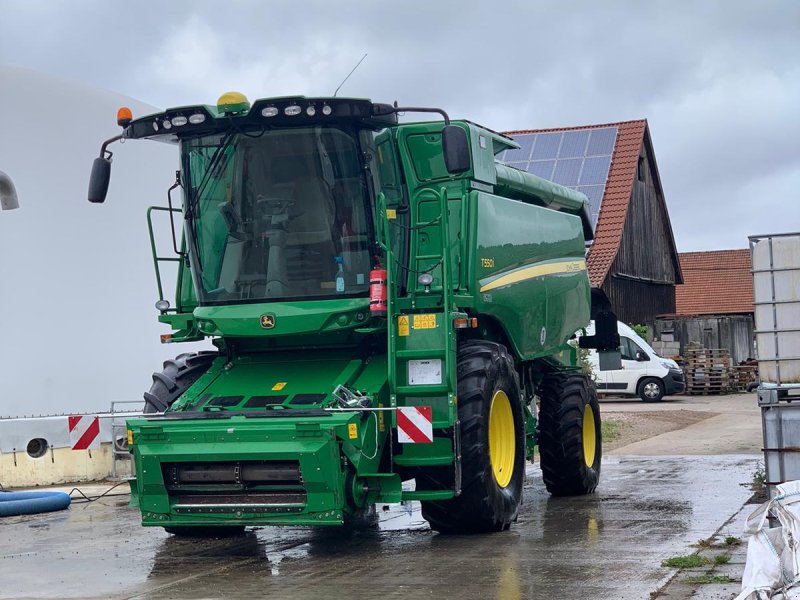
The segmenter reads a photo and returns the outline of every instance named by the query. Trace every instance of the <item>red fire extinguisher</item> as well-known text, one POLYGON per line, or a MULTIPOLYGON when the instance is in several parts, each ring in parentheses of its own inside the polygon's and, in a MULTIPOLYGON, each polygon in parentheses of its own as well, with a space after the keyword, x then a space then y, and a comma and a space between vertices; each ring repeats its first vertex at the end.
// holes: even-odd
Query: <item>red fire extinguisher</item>
POLYGON ((374 317, 387 317, 387 279, 388 275, 386 270, 381 268, 375 268, 370 271, 370 314, 374 317))

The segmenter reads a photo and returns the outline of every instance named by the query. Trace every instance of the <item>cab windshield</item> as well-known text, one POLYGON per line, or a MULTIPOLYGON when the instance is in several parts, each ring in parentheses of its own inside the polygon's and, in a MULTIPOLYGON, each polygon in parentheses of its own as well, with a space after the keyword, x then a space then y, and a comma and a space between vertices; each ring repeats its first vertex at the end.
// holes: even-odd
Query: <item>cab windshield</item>
POLYGON ((369 287, 371 222, 368 188, 357 139, 351 132, 335 127, 310 127, 256 132, 228 132, 182 141, 182 155, 188 183, 186 212, 187 234, 197 290, 201 304, 219 304, 364 295, 369 287))

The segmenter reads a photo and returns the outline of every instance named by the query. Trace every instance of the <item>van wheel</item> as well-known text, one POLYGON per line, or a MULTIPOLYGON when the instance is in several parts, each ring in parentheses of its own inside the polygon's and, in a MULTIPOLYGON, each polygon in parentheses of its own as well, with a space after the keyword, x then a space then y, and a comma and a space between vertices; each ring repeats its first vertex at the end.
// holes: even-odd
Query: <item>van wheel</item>
POLYGON ((663 381, 657 378, 645 378, 638 384, 638 394, 642 401, 647 402, 656 402, 663 399, 665 392, 665 387, 663 381))

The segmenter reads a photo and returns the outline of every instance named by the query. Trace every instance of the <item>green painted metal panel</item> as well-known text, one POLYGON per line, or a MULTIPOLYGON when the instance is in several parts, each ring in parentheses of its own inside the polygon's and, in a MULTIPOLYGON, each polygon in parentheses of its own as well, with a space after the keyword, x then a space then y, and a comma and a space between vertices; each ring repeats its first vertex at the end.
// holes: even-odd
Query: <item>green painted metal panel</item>
POLYGON ((473 290, 476 312, 491 316, 501 323, 519 357, 528 360, 553 354, 575 331, 589 320, 590 299, 581 221, 579 217, 557 212, 531 204, 479 192, 471 192, 470 205, 475 215, 476 255, 473 264, 473 290))
POLYGON ((364 326, 369 315, 369 299, 360 298, 329 300, 312 300, 292 302, 279 302, 217 306, 203 306, 195 308, 194 317, 199 322, 200 330, 207 334, 235 337, 288 337, 309 334, 334 333, 353 330, 364 326), (262 323, 263 315, 269 315, 272 319, 262 323))

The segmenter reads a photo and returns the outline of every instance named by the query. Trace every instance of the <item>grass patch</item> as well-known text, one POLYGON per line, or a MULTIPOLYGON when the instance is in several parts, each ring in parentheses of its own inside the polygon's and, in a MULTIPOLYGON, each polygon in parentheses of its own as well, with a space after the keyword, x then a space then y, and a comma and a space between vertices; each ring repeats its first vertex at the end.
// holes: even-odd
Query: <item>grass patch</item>
POLYGON ((623 429, 629 425, 620 421, 608 420, 603 420, 601 423, 601 431, 603 442, 612 442, 620 437, 622 429, 623 429))
POLYGON ((752 482, 752 487, 754 492, 765 492, 765 486, 766 476, 765 469, 763 464, 759 464, 755 471, 753 475, 752 482))
POLYGON ((716 575, 706 574, 704 575, 692 576, 685 579, 686 582, 692 584, 725 584, 734 582, 734 580, 725 575, 716 575))
POLYGON ((727 554, 722 554, 714 557, 714 564, 719 565, 723 565, 729 563, 731 556, 727 554))
POLYGON ((693 546, 701 548, 706 548, 710 547, 713 543, 713 537, 711 538, 698 540, 693 546))
POLYGON ((662 561, 661 565, 665 567, 669 567, 681 569, 692 568, 704 566, 710 563, 710 560, 696 554, 691 554, 689 555, 677 556, 671 557, 662 561))
POLYGON ((724 543, 728 546, 735 546, 741 544, 741 540, 738 538, 734 536, 726 536, 724 539, 724 543))

